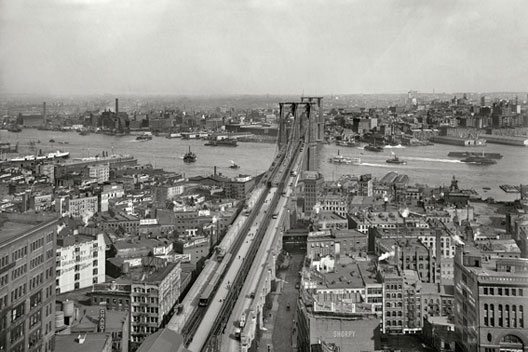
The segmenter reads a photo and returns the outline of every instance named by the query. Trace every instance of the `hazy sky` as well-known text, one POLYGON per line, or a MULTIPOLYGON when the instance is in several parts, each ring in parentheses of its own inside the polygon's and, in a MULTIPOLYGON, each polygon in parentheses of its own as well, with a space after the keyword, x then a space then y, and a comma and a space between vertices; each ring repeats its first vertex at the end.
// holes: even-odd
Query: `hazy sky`
POLYGON ((312 94, 349 93, 398 93, 414 89, 421 92, 486 91, 528 91, 528 1, 448 0, 349 0, 44 0, 0 0, 0 93, 81 94, 85 93, 194 94, 312 94))

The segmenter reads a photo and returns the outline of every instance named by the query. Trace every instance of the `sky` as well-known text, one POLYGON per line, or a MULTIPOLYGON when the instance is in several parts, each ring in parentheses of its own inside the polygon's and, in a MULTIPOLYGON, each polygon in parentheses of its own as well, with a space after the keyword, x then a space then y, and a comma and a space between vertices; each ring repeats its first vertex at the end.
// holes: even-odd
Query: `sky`
POLYGON ((421 92, 465 92, 528 91, 528 1, 524 0, 390 0, 140 0, 0 0, 0 94, 175 94, 179 95, 270 94, 318 94, 404 93, 410 90, 421 92))

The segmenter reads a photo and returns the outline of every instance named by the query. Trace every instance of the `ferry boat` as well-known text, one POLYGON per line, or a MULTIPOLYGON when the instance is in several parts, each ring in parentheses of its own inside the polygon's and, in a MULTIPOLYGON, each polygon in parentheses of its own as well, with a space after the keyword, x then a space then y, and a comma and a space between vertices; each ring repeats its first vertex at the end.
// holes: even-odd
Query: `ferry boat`
POLYGON ((329 157, 329 161, 330 163, 343 164, 358 164, 360 163, 360 159, 358 158, 353 158, 347 157, 340 155, 339 149, 337 155, 330 158, 329 157))
POLYGON ((183 158, 184 162, 189 163, 191 162, 195 162, 197 158, 196 154, 191 151, 190 146, 189 147, 189 151, 185 154, 183 158))
POLYGON ((408 163, 404 160, 399 159, 395 154, 393 157, 394 158, 388 159, 386 161, 387 163, 394 164, 400 164, 404 165, 408 163))

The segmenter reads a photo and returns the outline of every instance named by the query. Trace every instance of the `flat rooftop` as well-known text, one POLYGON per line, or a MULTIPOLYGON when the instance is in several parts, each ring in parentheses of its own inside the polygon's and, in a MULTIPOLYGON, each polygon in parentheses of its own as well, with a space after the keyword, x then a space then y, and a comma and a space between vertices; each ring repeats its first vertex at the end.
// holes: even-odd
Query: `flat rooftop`
POLYGON ((64 351, 87 352, 96 352, 103 351, 105 346, 106 340, 109 338, 107 333, 88 333, 85 340, 82 344, 77 341, 78 334, 64 335, 55 335, 55 349, 58 351, 64 351))
POLYGON ((0 213, 0 244, 1 244, 15 238, 19 238, 26 233, 42 225, 53 222, 58 218, 58 214, 46 215, 38 215, 34 213, 24 214, 20 214, 0 213))

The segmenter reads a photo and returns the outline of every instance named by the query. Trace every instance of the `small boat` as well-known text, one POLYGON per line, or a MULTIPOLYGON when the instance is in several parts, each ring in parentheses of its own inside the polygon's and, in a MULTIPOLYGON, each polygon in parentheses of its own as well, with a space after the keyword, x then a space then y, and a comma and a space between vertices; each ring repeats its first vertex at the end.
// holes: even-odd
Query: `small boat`
POLYGON ((241 167, 240 166, 236 164, 233 160, 230 160, 231 164, 229 167, 233 169, 237 169, 241 167))
POLYGON ((481 189, 488 191, 486 190, 491 190, 491 188, 489 187, 484 187, 481 189))
POLYGON ((404 165, 408 163, 407 162, 398 158, 395 154, 393 157, 394 158, 388 159, 386 161, 387 163, 396 164, 400 164, 404 165))
POLYGON ((152 133, 150 132, 146 132, 136 138, 136 140, 141 141, 152 140, 152 133))
POLYGON ((189 147, 189 151, 185 154, 183 158, 184 162, 189 163, 191 162, 195 162, 197 158, 196 154, 191 151, 190 146, 189 147))
POLYGON ((383 146, 373 144, 369 144, 364 147, 364 150, 366 150, 374 152, 382 152, 384 150, 383 146))
POLYGON ((49 141, 50 143, 54 143, 56 141, 54 139, 50 139, 49 141))

